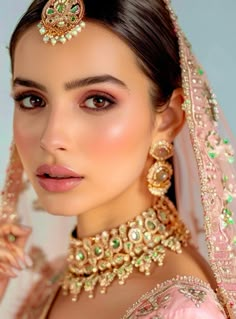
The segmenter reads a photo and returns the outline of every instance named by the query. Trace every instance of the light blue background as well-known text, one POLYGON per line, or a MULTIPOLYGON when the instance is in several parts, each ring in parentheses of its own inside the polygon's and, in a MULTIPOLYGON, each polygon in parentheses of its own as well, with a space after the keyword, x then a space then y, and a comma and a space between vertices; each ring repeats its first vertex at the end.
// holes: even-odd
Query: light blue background
MULTIPOLYGON (((236 69, 236 65, 235 61, 236 55, 236 0, 173 0, 173 4, 179 17, 181 25, 191 42, 195 52, 208 73, 209 78, 233 130, 236 135, 235 114, 235 101, 236 85, 235 81, 236 69)), ((13 104, 10 98, 10 64, 6 47, 9 41, 10 35, 19 18, 30 2, 30 0, 9 0, 1 3, 0 18, 0 71, 1 75, 0 96, 0 189, 3 184, 6 165, 7 165, 9 149, 12 133, 12 120, 13 104)))

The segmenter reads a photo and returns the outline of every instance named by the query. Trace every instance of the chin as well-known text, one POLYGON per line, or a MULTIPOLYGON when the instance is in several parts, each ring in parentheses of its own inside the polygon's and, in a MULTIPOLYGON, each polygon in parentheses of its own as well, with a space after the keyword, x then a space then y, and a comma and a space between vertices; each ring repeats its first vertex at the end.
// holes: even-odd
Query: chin
POLYGON ((66 200, 62 200, 58 199, 54 194, 53 198, 50 196, 45 196, 41 194, 38 194, 38 198, 40 205, 41 208, 46 212, 52 215, 59 216, 77 216, 79 211, 78 207, 74 207, 71 203, 66 200))

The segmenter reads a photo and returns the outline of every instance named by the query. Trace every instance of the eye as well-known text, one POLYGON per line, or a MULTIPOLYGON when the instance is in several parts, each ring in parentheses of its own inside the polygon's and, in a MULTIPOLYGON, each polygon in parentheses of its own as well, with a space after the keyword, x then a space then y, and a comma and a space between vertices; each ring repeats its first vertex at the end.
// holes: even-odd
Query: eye
POLYGON ((44 107, 46 104, 46 102, 40 96, 33 94, 28 94, 22 93, 24 94, 19 94, 18 96, 14 97, 14 99, 17 103, 18 102, 19 107, 23 109, 32 109, 40 107, 44 107))
POLYGON ((114 104, 114 101, 109 97, 101 95, 95 95, 86 99, 84 103, 80 106, 83 108, 92 109, 96 111, 103 110, 104 110, 110 107, 114 104))

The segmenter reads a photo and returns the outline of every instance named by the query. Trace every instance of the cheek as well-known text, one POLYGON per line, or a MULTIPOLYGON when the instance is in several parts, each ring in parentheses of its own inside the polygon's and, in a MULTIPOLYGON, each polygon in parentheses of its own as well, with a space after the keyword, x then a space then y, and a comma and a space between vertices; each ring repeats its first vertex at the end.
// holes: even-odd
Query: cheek
POLYGON ((94 159, 99 160, 103 163, 109 166, 115 163, 119 165, 130 160, 137 161, 138 163, 140 156, 142 161, 146 155, 151 142, 151 118, 147 111, 140 112, 140 113, 133 110, 121 115, 117 114, 113 117, 108 118, 98 125, 96 127, 93 131, 93 137, 89 138, 90 142, 86 145, 90 148, 88 151, 92 153, 94 159))
POLYGON ((14 140, 18 150, 20 156, 22 160, 23 164, 26 164, 27 158, 30 158, 31 154, 34 150, 36 143, 37 139, 35 133, 35 128, 27 122, 24 121, 18 113, 19 112, 15 111, 14 116, 13 128, 14 136, 14 140))

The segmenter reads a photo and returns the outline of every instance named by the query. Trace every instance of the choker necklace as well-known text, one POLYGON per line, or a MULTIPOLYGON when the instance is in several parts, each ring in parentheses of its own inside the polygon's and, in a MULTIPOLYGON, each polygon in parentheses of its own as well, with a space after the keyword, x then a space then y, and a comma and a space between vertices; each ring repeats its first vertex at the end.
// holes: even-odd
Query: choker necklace
POLYGON ((162 267, 167 248, 177 253, 182 253, 181 247, 186 246, 191 234, 180 219, 173 203, 167 197, 160 197, 155 205, 139 215, 134 219, 116 228, 109 231, 105 231, 100 234, 93 237, 78 239, 76 237, 76 230, 73 231, 70 241, 68 257, 68 266, 61 284, 64 295, 72 294, 72 301, 77 301, 79 295, 83 290, 87 292, 89 298, 93 298, 96 286, 100 286, 100 291, 103 295, 116 278, 122 286, 135 269, 149 276, 152 263, 162 267))

